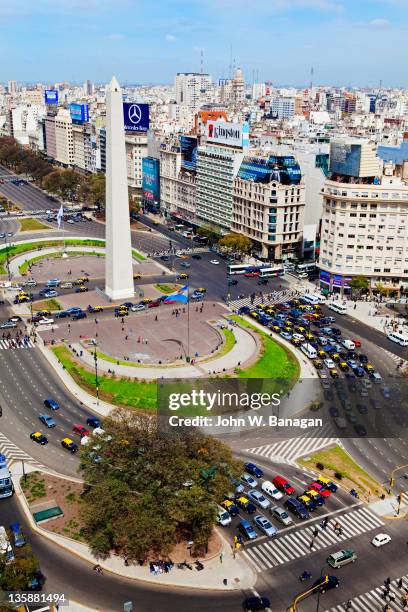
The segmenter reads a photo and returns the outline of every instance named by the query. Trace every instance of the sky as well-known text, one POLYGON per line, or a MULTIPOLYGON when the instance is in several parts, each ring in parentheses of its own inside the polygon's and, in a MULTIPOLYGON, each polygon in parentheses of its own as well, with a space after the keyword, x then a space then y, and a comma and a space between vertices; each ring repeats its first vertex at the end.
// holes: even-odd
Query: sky
POLYGON ((230 76, 230 64, 242 67, 246 82, 269 81, 276 86, 304 86, 310 82, 310 72, 313 65, 315 84, 364 87, 377 87, 381 80, 383 87, 408 87, 408 0, 0 0, 0 83, 12 79, 21 82, 82 82, 87 78, 97 83, 108 82, 114 73, 122 83, 172 83, 176 72, 200 71, 201 49, 203 52, 204 70, 216 79, 230 76))

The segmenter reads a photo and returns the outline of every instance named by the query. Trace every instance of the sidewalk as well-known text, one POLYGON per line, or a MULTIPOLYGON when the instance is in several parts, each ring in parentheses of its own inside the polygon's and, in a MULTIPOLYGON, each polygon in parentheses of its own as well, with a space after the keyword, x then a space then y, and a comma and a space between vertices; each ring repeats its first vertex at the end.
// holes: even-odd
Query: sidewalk
MULTIPOLYGON (((256 581, 256 573, 244 562, 239 553, 234 560, 232 551, 226 539, 221 535, 223 557, 221 562, 219 554, 204 562, 204 569, 198 573, 195 569, 191 571, 187 569, 181 570, 175 567, 168 573, 155 575, 150 572, 149 566, 130 565, 125 567, 123 559, 115 555, 102 561, 94 557, 87 545, 63 536, 46 531, 37 525, 32 516, 20 486, 20 480, 22 476, 22 467, 20 462, 12 465, 12 473, 16 494, 32 530, 74 555, 76 555, 93 565, 99 564, 106 571, 127 578, 159 585, 182 587, 204 590, 239 590, 252 587, 256 581), (227 579, 227 585, 223 584, 223 579, 227 579)), ((26 472, 35 471, 33 467, 25 465, 26 472)))

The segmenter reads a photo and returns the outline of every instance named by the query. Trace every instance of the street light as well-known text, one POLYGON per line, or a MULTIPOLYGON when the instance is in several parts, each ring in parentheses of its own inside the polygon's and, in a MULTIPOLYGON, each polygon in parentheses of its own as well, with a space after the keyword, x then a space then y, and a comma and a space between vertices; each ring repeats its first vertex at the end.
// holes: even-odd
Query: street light
MULTIPOLYGON (((8 280, 10 283, 11 279, 10 265, 9 256, 9 243, 7 239, 9 233, 5 232, 4 239, 6 247, 6 265, 8 277, 8 280)), ((11 234, 11 239, 14 235, 15 234, 11 234)))
POLYGON ((93 354, 95 370, 95 381, 96 391, 97 405, 99 405, 99 385, 98 378, 97 361, 98 357, 97 356, 97 351, 96 349, 97 345, 97 341, 93 338, 92 343, 94 347, 94 354, 93 354))

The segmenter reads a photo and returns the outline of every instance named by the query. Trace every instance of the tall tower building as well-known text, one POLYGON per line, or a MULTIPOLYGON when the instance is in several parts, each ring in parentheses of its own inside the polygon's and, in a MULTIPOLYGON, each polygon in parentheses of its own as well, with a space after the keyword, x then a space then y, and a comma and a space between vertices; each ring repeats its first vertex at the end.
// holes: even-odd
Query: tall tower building
POLYGON ((241 68, 238 67, 235 74, 232 84, 232 88, 233 98, 235 102, 239 104, 243 102, 245 98, 245 83, 243 75, 241 68))
POLYGON ((175 80, 175 91, 177 104, 186 106, 193 110, 198 110, 207 90, 211 87, 211 77, 209 74, 199 73, 177 73, 175 80))
POLYGON ((106 246, 105 269, 105 293, 111 299, 116 300, 133 297, 134 290, 128 194, 123 106, 122 89, 114 76, 106 89, 106 246))

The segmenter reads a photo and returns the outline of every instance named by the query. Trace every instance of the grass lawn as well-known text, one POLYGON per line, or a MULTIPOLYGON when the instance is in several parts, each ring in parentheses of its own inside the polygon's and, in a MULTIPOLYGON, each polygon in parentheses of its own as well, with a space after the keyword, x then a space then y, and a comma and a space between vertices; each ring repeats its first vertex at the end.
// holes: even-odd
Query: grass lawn
POLYGON ((178 290, 181 286, 182 285, 176 284, 169 285, 167 284, 155 284, 154 287, 155 288, 159 291, 164 294, 170 294, 178 290))
MULTIPOLYGON (((126 406, 132 408, 147 410, 155 410, 157 403, 157 386, 155 382, 146 382, 128 378, 118 378, 104 375, 98 377, 100 399, 116 405, 126 406)), ((96 397, 95 377, 94 373, 81 366, 79 362, 75 361, 69 350, 64 346, 52 347, 53 352, 77 384, 83 388, 92 395, 96 397)))
POLYGON ((21 232, 26 231, 37 231, 45 229, 49 229, 50 228, 36 219, 32 218, 25 218, 20 221, 19 220, 20 226, 20 230, 21 232))
POLYGON ((254 331, 260 336, 262 343, 262 349, 260 358, 253 364, 247 368, 237 370, 238 377, 245 378, 263 378, 296 379, 299 377, 300 367, 296 357, 285 347, 274 340, 266 333, 255 327, 239 316, 234 315, 230 317, 243 327, 254 331))
MULTIPOLYGON (((55 253, 43 254, 27 260, 22 263, 19 267, 19 271, 21 275, 26 275, 29 267, 33 263, 47 258, 52 259, 61 258, 63 253, 59 253, 55 253)), ((64 251, 67 255, 72 257, 85 255, 89 256, 102 257, 105 255, 95 251, 64 251)))
POLYGON ((298 460, 299 464, 313 470, 322 475, 326 476, 340 484, 343 483, 343 487, 349 490, 354 487, 359 493, 360 497, 373 501, 374 498, 379 498, 382 493, 387 494, 386 490, 371 476, 362 468, 339 446, 335 446, 327 449, 324 449, 306 458, 298 460), (323 464, 323 469, 319 469, 316 464, 323 464), (335 474, 341 475, 340 479, 336 478, 335 474))
POLYGON ((54 311, 58 311, 62 310, 60 303, 54 298, 50 298, 52 299, 43 300, 35 303, 35 306, 33 306, 33 310, 37 311, 44 310, 54 311))

